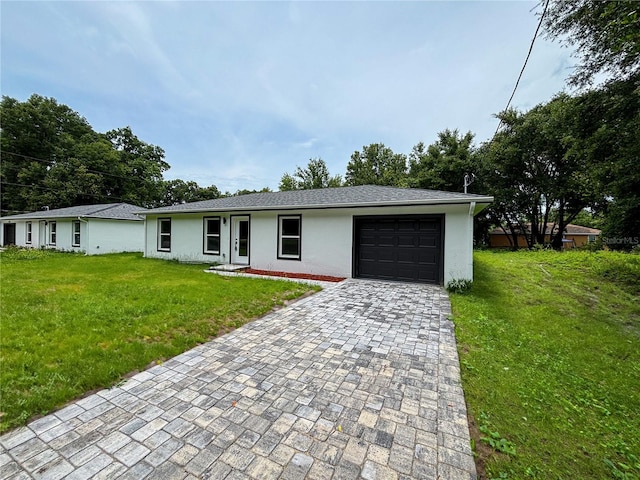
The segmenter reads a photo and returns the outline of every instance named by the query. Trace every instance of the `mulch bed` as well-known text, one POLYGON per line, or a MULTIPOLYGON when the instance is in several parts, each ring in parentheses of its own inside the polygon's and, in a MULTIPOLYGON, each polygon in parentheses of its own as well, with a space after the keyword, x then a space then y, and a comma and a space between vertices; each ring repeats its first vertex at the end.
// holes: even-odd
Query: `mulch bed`
POLYGON ((275 271, 271 271, 249 268, 242 271, 245 273, 260 275, 272 276, 288 278, 292 278, 312 280, 331 282, 340 282, 346 279, 345 278, 322 275, 307 274, 301 273, 295 273, 275 271))

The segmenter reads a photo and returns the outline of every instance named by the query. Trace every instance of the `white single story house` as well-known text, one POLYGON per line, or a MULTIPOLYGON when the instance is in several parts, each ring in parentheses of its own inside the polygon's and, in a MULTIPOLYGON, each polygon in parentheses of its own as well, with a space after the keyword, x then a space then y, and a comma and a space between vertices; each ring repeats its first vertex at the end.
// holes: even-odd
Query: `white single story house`
POLYGON ((365 185, 361 186, 277 192, 259 193, 188 203, 137 212, 145 216, 145 257, 217 264, 246 265, 256 269, 294 273, 446 284, 453 279, 473 279, 473 216, 492 202, 493 197, 449 192, 365 185))
POLYGON ((30 248, 49 248, 58 250, 83 252, 90 255, 129 251, 144 251, 144 241, 145 235, 144 218, 136 213, 144 209, 137 206, 125 203, 87 205, 40 211, 16 215, 1 217, 0 242, 3 246, 14 245, 30 248))

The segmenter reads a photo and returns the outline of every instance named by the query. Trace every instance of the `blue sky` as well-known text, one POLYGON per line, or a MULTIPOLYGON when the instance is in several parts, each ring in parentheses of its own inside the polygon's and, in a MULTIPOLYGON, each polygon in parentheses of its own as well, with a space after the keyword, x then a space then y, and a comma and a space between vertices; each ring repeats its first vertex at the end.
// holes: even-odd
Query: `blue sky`
MULTIPOLYGON (((282 175, 318 156, 325 160, 332 174, 344 175, 351 153, 367 144, 381 142, 399 153, 408 153, 419 140, 430 145, 444 128, 475 132, 477 144, 490 138, 498 124, 493 115, 504 108, 526 55, 537 22, 535 1, 489 2, 144 2, 1 2, 1 93, 24 101, 33 93, 55 98, 86 117, 95 130, 102 132, 129 125, 140 139, 164 148, 171 169, 164 174, 167 179, 193 180, 204 186, 215 184, 221 190, 276 188, 282 175)), ((512 105, 525 110, 563 90, 573 62, 568 49, 539 38, 512 105)))

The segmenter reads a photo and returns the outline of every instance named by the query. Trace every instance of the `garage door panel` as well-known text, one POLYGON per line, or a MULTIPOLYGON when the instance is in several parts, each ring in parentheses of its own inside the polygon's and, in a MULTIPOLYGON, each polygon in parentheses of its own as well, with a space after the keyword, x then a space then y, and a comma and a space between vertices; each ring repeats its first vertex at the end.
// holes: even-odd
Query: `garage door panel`
POLYGON ((393 280, 441 283, 442 239, 442 218, 422 217, 373 217, 355 220, 355 274, 360 277, 393 280))
POLYGON ((440 240, 439 236, 433 235, 426 235, 423 233, 417 236, 417 245, 420 247, 427 247, 440 248, 440 240))

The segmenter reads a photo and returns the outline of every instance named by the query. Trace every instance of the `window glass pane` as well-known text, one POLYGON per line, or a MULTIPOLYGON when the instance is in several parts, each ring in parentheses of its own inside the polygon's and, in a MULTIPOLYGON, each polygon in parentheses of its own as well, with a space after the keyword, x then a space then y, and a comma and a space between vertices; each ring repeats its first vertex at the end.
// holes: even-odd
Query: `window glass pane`
POLYGON ((74 222, 74 231, 75 233, 79 233, 80 231, 80 222, 74 222))
POLYGON ((287 218, 282 218, 282 235, 289 236, 299 236, 300 219, 296 218, 291 219, 287 218))
POLYGON ((52 234, 55 234, 56 230, 56 223, 54 222, 53 221, 50 225, 50 227, 52 234))
POLYGON ((239 256, 247 256, 248 254, 248 241, 247 239, 243 239, 241 238, 239 242, 239 247, 238 252, 239 256))
POLYGON ((299 256, 299 238, 282 238, 282 255, 288 255, 299 256))
POLYGON ((219 237, 215 236, 210 236, 208 237, 207 238, 207 245, 206 250, 210 252, 215 252, 219 251, 220 247, 220 241, 219 237))
POLYGON ((169 235, 162 235, 160 241, 160 247, 163 249, 170 249, 171 245, 171 239, 169 235))
POLYGON ((220 232, 220 221, 217 217, 217 219, 208 219, 207 222, 207 233, 210 234, 219 234, 220 232))
POLYGON ((163 220, 161 221, 160 222, 160 228, 161 233, 165 233, 170 234, 171 232, 171 224, 170 220, 163 220))

